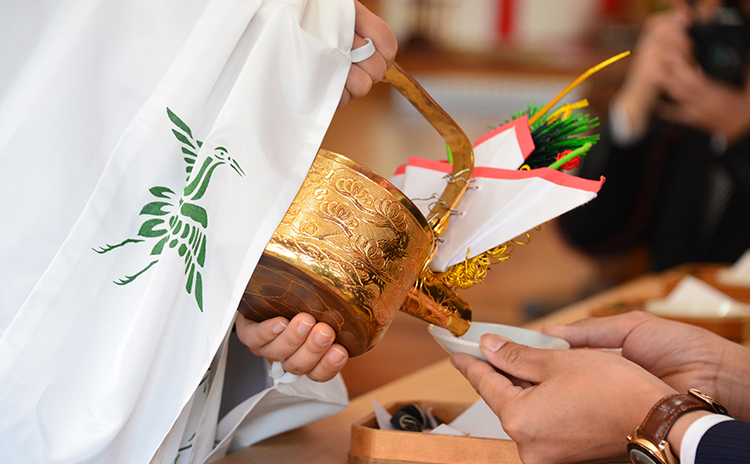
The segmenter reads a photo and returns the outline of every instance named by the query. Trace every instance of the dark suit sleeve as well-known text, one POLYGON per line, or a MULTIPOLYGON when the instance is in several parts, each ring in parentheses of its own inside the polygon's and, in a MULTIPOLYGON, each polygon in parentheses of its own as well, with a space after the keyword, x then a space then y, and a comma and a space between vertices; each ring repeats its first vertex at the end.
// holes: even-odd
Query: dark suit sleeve
POLYGON ((698 446, 695 459, 695 464, 723 463, 750 463, 750 423, 736 420, 729 420, 715 425, 706 432, 701 439, 698 446))
POLYGON ((628 251, 642 239, 654 209, 662 176, 671 153, 670 149, 676 137, 673 127, 658 123, 645 138, 625 148, 620 148, 612 140, 610 132, 606 127, 602 129, 602 138, 583 159, 577 175, 584 178, 597 180, 603 175, 606 180, 596 199, 561 216, 559 222, 563 233, 569 243, 583 251, 592 254, 620 253, 628 251))

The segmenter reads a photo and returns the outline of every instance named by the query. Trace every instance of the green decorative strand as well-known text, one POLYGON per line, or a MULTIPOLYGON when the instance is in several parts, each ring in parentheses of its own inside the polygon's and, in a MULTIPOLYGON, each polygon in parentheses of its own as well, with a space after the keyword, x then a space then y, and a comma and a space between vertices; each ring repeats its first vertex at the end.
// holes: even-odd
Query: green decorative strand
MULTIPOLYGON (((556 161, 558 153, 570 150, 575 150, 588 143, 594 145, 600 138, 599 134, 587 135, 583 134, 599 126, 599 118, 591 119, 588 114, 583 113, 578 109, 574 109, 567 118, 554 120, 550 122, 547 114, 542 115, 530 128, 532 139, 535 149, 527 158, 525 164, 532 169, 548 166, 556 161)), ((539 111, 539 106, 535 103, 529 103, 526 110, 512 115, 513 119, 528 114, 530 118, 539 111)))
POLYGON ((554 163, 549 166, 550 169, 559 169, 565 164, 578 156, 582 157, 586 155, 591 148, 593 144, 587 143, 582 147, 578 148, 554 163))

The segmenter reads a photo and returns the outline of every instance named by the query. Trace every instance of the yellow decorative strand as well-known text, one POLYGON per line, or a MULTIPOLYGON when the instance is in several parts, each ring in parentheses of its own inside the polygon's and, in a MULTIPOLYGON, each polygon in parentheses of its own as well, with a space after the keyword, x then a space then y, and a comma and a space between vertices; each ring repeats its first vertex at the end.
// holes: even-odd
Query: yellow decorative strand
POLYGON ((465 289, 471 288, 475 282, 479 282, 483 281, 485 277, 490 264, 488 256, 480 255, 474 258, 468 258, 468 251, 467 254, 467 259, 462 263, 452 266, 448 272, 441 276, 444 280, 446 284, 454 288, 465 289))
POLYGON ((630 51, 626 51, 607 60, 589 69, 581 75, 551 101, 535 114, 529 118, 528 124, 531 126, 542 116, 547 112, 575 87, 593 74, 607 66, 629 55, 630 51))
POLYGON ((531 240, 530 235, 526 233, 527 242, 512 240, 504 244, 493 248, 472 258, 469 258, 470 250, 467 250, 467 256, 464 262, 453 265, 445 272, 437 275, 448 285, 453 288, 465 290, 483 282, 486 277, 490 266, 510 259, 515 245, 527 245, 531 240))
POLYGON ((549 115, 547 119, 547 124, 551 124, 559 119, 566 120, 571 116, 573 110, 588 107, 589 103, 587 99, 584 99, 572 104, 566 104, 562 105, 559 109, 549 115))

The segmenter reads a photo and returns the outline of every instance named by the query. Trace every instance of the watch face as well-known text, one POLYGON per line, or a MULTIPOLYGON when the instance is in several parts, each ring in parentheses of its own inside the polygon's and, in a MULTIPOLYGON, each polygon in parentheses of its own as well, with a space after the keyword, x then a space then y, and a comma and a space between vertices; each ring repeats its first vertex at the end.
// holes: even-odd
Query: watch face
POLYGON ((654 464, 659 462, 650 455, 637 448, 631 448, 629 451, 629 455, 630 459, 633 464, 654 464))

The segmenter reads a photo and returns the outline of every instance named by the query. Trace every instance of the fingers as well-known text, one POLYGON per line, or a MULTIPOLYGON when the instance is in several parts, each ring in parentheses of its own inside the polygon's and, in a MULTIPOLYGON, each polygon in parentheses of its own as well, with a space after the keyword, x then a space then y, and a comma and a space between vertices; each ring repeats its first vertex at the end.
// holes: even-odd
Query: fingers
POLYGON ((697 91, 702 91, 709 83, 700 67, 697 63, 676 57, 672 57, 666 61, 668 71, 662 83, 664 91, 674 100, 680 102, 700 98, 694 93, 697 91))
POLYGON ((692 61, 692 42, 687 32, 689 25, 685 23, 683 15, 674 13, 654 15, 647 20, 642 33, 635 48, 624 83, 615 99, 620 107, 624 109, 636 134, 643 134, 655 108, 664 92, 665 83, 669 82, 671 71, 669 62, 675 60, 692 61))
POLYGON ((338 109, 340 109, 347 105, 350 100, 351 100, 351 96, 347 89, 345 87, 344 89, 338 105, 338 109))
POLYGON ((625 340, 637 327, 653 317, 642 311, 632 311, 621 315, 583 319, 567 325, 548 325, 541 328, 543 333, 565 339, 573 347, 612 348, 622 348, 625 340))
POLYGON ((345 90, 350 94, 351 99, 361 98, 369 92, 374 82, 375 82, 373 76, 363 69, 360 65, 368 61, 373 60, 374 55, 364 62, 352 65, 349 72, 345 86, 345 90))
POLYGON ((503 375, 498 373, 491 365, 472 356, 461 353, 456 353, 451 357, 451 362, 472 385, 477 392, 484 398, 492 398, 492 401, 500 404, 504 404, 510 399, 516 396, 522 389, 513 385, 511 381, 503 375))
POLYGON ((538 349, 518 344, 499 336, 492 334, 485 334, 480 339, 480 349, 489 362, 501 371, 518 380, 517 384, 531 385, 541 383, 547 376, 551 366, 550 362, 554 358, 556 350, 538 349))
POLYGON ((313 316, 305 313, 300 313, 284 326, 286 320, 282 318, 276 318, 257 323, 239 318, 236 324, 238 337, 252 352, 273 362, 277 361, 282 362, 288 358, 303 345, 316 322, 313 316))
POLYGON ((371 40, 376 50, 374 54, 365 60, 352 64, 339 105, 339 109, 346 105, 350 100, 365 96, 371 89, 373 84, 382 80, 387 70, 394 62, 397 50, 397 42, 393 33, 387 25, 378 17, 357 1, 355 1, 355 31, 352 50, 366 45, 365 37, 371 40))
MULTIPOLYGON (((362 69, 370 78, 374 82, 378 82, 383 79, 388 68, 388 65, 383 55, 378 52, 376 47, 376 50, 374 54, 365 60, 357 62, 353 65, 362 69)), ((366 45, 368 43, 360 36, 355 33, 353 49, 366 45)))
POLYGON ((311 379, 317 381, 327 381, 334 377, 343 367, 348 359, 348 352, 344 347, 334 342, 336 332, 325 323, 317 323, 312 315, 305 313, 299 313, 290 322, 281 316, 258 323, 251 321, 240 314, 236 322, 237 336, 252 352, 269 360, 281 362, 285 371, 299 375, 306 375, 311 379))
MULTIPOLYGON (((389 68, 394 62, 397 52, 398 46, 395 36, 391 30, 382 19, 370 11, 358 1, 355 1, 355 35, 362 37, 366 37, 372 40, 376 50, 376 55, 379 55, 385 61, 385 69, 389 68)), ((364 41, 358 45, 355 38, 355 47, 364 45, 364 41)), ((381 77, 376 82, 383 78, 381 77)))
POLYGON ((289 321, 282 317, 273 318, 259 323, 252 321, 239 313, 235 323, 238 337, 242 343, 257 355, 261 355, 259 352, 264 346, 273 341, 288 327, 289 321))
POLYGON ((308 378, 315 381, 322 382, 330 380, 336 376, 345 365, 348 358, 348 351, 341 344, 333 343, 320 359, 318 363, 306 374, 308 378))
POLYGON ((306 375, 314 380, 331 379, 338 371, 337 366, 343 367, 343 362, 348 355, 346 350, 338 344, 334 345, 335 333, 331 327, 323 323, 317 323, 311 329, 301 345, 283 359, 279 359, 285 371, 300 375, 306 375))
POLYGON ((642 34, 636 46, 636 57, 642 58, 640 65, 654 69, 658 69, 664 65, 663 61, 671 56, 686 60, 692 59, 693 44, 688 32, 690 25, 689 18, 685 18, 681 13, 671 12, 666 14, 652 16, 647 20, 642 34))

